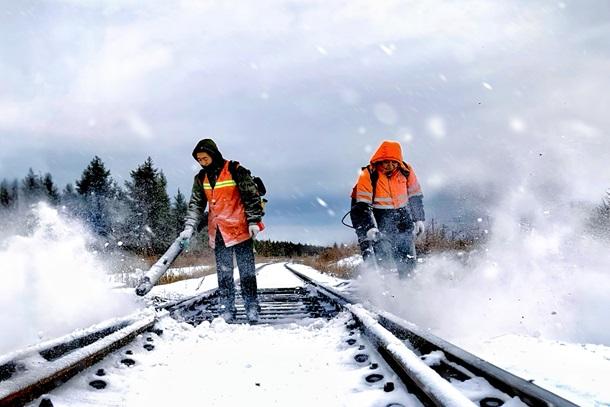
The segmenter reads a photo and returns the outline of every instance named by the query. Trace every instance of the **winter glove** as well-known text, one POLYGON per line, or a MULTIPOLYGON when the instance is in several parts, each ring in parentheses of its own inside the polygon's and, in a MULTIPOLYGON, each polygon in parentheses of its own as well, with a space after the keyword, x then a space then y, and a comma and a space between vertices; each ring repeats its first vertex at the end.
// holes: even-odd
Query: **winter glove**
POLYGON ((366 234, 368 240, 375 242, 379 240, 381 236, 381 235, 380 231, 376 228, 372 228, 368 230, 366 234))
POLYGON ((248 230, 251 238, 254 239, 256 238, 257 234, 264 230, 264 224, 261 222, 259 222, 255 224, 249 224, 248 230))
POLYGON ((194 230, 192 226, 186 226, 184 230, 180 233, 179 237, 180 239, 180 243, 185 251, 189 246, 190 240, 194 232, 194 230))
POLYGON ((413 234, 419 237, 425 233, 425 225, 423 221, 416 221, 414 224, 413 234))

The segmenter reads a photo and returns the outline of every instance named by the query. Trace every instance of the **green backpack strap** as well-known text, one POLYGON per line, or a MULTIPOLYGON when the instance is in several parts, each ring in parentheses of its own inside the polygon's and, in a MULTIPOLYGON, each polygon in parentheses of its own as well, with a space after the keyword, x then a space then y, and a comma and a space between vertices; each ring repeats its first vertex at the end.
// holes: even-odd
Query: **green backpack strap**
POLYGON ((228 166, 229 172, 230 172, 232 177, 235 178, 236 171, 237 169, 240 165, 238 161, 236 161, 230 160, 228 166))
MULTIPOLYGON (((266 193, 266 188, 261 178, 257 176, 252 175, 250 170, 247 170, 256 186, 259 194, 262 198, 266 193)), ((237 169, 240 165, 238 161, 233 161, 229 161, 229 166, 228 168, 231 175, 234 180, 236 177, 236 173, 237 169)), ((267 202, 266 198, 263 202, 267 202)))

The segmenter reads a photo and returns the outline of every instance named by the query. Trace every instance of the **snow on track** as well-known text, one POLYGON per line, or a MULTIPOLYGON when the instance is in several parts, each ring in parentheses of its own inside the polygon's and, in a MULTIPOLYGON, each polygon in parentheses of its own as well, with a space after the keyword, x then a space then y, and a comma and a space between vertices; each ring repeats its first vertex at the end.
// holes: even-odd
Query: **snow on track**
POLYGON ((282 288, 303 287, 305 283, 285 268, 283 263, 275 263, 261 268, 257 275, 257 280, 258 288, 282 288))
MULTIPOLYGON (((419 401, 407 393, 403 385, 377 353, 371 351, 373 347, 357 330, 351 335, 345 324, 351 319, 346 312, 331 320, 311 319, 302 322, 271 326, 267 325, 228 324, 222 319, 202 323, 196 327, 174 320, 165 314, 156 326, 164 330, 161 336, 149 333, 143 334, 132 344, 112 354, 104 360, 81 373, 48 395, 54 406, 113 406, 136 405, 148 406, 191 405, 229 406, 242 405, 265 406, 385 406, 395 402, 407 406, 419 406, 419 401), (382 374, 384 379, 374 383, 368 383, 365 378, 373 373, 382 374), (103 389, 95 389, 89 383, 95 380, 103 380, 107 386, 103 389), (357 362, 354 357, 362 353, 370 354, 367 362, 357 362), (391 381, 396 388, 390 392, 384 392, 384 385, 391 381), (120 362, 126 358, 136 361, 131 367, 120 362), (143 349, 143 344, 154 344, 155 348, 149 352, 143 349), (357 339, 356 345, 348 345, 347 339, 357 339), (369 368, 373 362, 379 365, 375 370, 369 368), (102 368, 104 376, 95 375, 102 368)), ((259 270, 259 288, 303 286, 302 282, 280 264, 273 264, 259 270)), ((30 405, 38 406, 41 397, 30 405)))
POLYGON ((330 321, 320 319, 304 324, 290 324, 283 326, 228 325, 221 319, 216 319, 211 323, 205 322, 196 327, 164 317, 158 325, 165 333, 155 341, 156 349, 149 352, 129 346, 80 374, 50 394, 54 406, 105 406, 140 405, 145 406, 196 405, 231 406, 240 405, 271 406, 360 406, 387 405, 393 402, 400 402, 404 405, 420 405, 413 397, 407 394, 399 381, 373 353, 370 360, 381 365, 373 372, 385 374, 385 380, 372 384, 366 382, 365 377, 372 373, 368 363, 362 364, 355 361, 354 356, 362 351, 346 343, 346 338, 355 338, 368 349, 372 346, 363 338, 348 335, 345 324, 349 316, 345 313, 330 321), (131 357, 136 363, 130 368, 120 363, 127 349, 133 350, 131 357), (88 384, 95 379, 104 379, 109 386, 98 391, 88 384), (384 392, 383 385, 388 380, 396 384, 396 389, 389 393, 384 392), (107 374, 101 378, 94 375, 101 368, 107 374))

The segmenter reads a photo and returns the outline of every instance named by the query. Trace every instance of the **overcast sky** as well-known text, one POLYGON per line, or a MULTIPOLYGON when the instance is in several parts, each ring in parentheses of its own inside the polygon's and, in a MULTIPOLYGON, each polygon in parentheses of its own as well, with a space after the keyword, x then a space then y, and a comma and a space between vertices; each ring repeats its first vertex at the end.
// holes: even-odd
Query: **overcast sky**
POLYGON ((553 200, 598 202, 610 182, 610 1, 473 0, 457 1, 422 0, 185 1, 0 0, 0 178, 22 178, 30 167, 39 172, 50 172, 61 186, 74 181, 95 154, 101 157, 120 184, 149 156, 166 174, 172 196, 178 188, 188 193, 197 168, 189 153, 200 138, 214 138, 226 158, 238 160, 266 181, 269 193, 267 237, 323 243, 352 238, 352 232, 340 225, 357 172, 384 138, 401 140, 406 160, 414 165, 424 191, 429 218, 451 219, 469 208, 481 209, 513 189, 526 188, 553 200))

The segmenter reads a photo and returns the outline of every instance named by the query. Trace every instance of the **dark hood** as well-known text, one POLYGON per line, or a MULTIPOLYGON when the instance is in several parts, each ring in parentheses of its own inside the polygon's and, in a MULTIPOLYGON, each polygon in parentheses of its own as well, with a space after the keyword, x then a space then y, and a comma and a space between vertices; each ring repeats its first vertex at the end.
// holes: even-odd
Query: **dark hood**
POLYGON ((196 159, 196 154, 199 152, 204 152, 210 155, 213 161, 211 166, 218 166, 225 161, 221 153, 218 149, 215 142, 211 139, 203 139, 198 142, 192 153, 192 157, 196 159))

